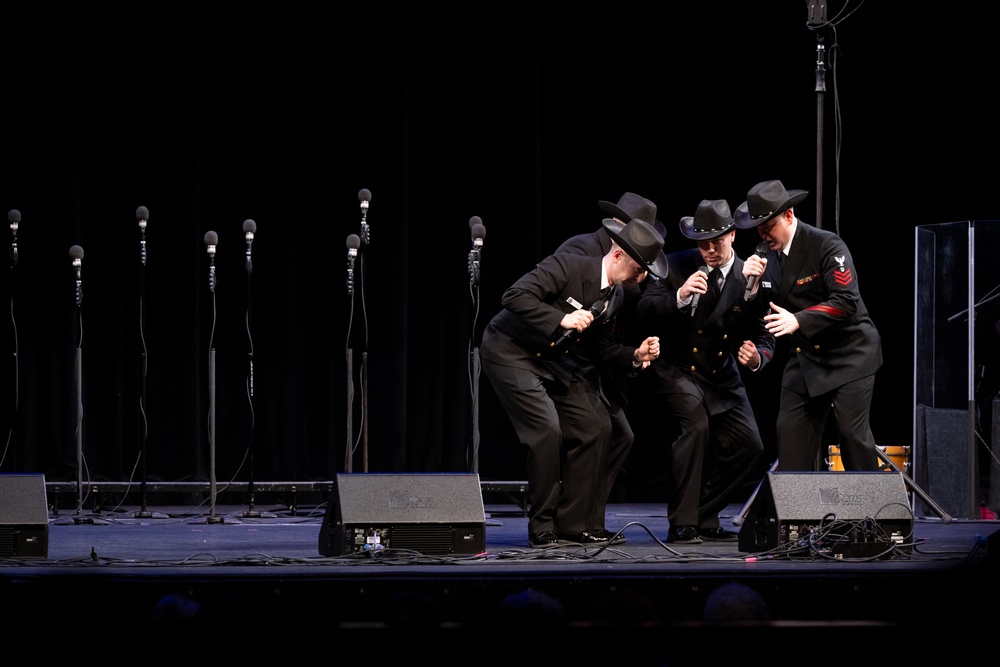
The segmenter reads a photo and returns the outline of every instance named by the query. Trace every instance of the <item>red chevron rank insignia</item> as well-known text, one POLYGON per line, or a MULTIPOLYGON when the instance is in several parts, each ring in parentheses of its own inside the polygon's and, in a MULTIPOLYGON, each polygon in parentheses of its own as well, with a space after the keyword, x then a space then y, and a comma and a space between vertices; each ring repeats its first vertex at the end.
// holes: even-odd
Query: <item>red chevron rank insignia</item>
POLYGON ((853 275, 850 269, 845 266, 846 256, 842 256, 838 257, 834 257, 834 259, 840 267, 834 271, 834 279, 837 284, 844 286, 851 284, 853 281, 853 275))
POLYGON ((849 268, 842 267, 834 272, 834 278, 837 283, 844 286, 851 284, 853 281, 853 275, 849 268))

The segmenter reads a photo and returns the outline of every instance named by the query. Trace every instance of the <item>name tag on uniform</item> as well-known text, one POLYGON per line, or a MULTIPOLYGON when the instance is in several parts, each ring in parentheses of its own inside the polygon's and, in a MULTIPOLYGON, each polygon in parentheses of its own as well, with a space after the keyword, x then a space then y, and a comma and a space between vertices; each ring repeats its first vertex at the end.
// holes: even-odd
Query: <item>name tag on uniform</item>
POLYGON ((583 308, 582 304, 577 301, 572 297, 569 297, 565 300, 576 309, 580 309, 583 308))
POLYGON ((773 288, 772 287, 772 283, 769 281, 762 281, 761 284, 764 288, 769 289, 773 288))

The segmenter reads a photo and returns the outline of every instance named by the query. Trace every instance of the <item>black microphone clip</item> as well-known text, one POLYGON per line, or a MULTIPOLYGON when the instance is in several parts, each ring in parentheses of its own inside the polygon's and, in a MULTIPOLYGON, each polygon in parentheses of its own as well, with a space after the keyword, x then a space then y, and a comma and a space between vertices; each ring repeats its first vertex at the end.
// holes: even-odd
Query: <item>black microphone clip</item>
POLYGON ((216 247, 218 243, 218 234, 213 231, 208 231, 204 237, 204 241, 207 248, 207 253, 209 257, 209 287, 211 292, 214 293, 217 285, 216 270, 215 261, 216 247))
POLYGON ((366 247, 370 242, 370 230, 366 219, 371 197, 371 192, 367 189, 360 189, 358 197, 359 197, 361 212, 360 235, 360 239, 366 247))
POLYGON ((8 219, 12 233, 12 240, 9 252, 10 262, 11 269, 16 268, 18 261, 17 232, 21 218, 20 211, 13 209, 8 214, 8 219))
POLYGON ((145 267, 147 262, 147 252, 145 234, 148 221, 148 209, 144 206, 139 206, 136 211, 136 216, 140 233, 140 258, 141 266, 145 267))
POLYGON ((353 296, 354 290, 354 261, 361 243, 360 237, 355 234, 350 234, 346 240, 346 246, 348 250, 347 261, 347 292, 348 296, 353 296))
POLYGON ((252 274, 253 265, 252 264, 251 247, 253 242, 256 229, 256 225, 255 221, 251 219, 246 219, 243 224, 243 229, 246 239, 246 246, 245 265, 248 277, 252 274))
POLYGON ((483 245, 483 240, 486 234, 486 230, 479 216, 474 216, 469 220, 473 245, 469 253, 468 260, 468 268, 470 275, 470 284, 473 286, 478 286, 480 282, 480 269, 481 253, 483 245))
POLYGON ((84 252, 82 246, 75 245, 70 248, 69 253, 72 260, 72 265, 75 272, 75 300, 78 307, 82 304, 82 281, 81 277, 82 271, 82 260, 84 256, 84 252))

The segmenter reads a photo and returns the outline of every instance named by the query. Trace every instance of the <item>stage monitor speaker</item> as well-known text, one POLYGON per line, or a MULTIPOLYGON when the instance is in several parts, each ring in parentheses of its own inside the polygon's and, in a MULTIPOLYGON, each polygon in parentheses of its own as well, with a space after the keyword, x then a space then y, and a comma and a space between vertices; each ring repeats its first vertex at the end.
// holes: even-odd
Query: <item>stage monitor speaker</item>
POLYGON ((326 556, 339 556, 355 554, 371 554, 388 549, 412 551, 430 555, 479 554, 485 551, 485 513, 479 477, 476 473, 345 473, 336 475, 332 493, 319 536, 319 554, 326 556))
POLYGON ((903 476, 899 473, 878 471, 783 472, 779 470, 767 473, 739 531, 739 550, 745 552, 759 552, 779 550, 784 554, 824 550, 836 557, 864 557, 891 553, 893 545, 908 553, 912 542, 913 517, 903 476))
POLYGON ((42 474, 0 474, 0 557, 25 558, 48 558, 48 514, 45 479, 42 474))

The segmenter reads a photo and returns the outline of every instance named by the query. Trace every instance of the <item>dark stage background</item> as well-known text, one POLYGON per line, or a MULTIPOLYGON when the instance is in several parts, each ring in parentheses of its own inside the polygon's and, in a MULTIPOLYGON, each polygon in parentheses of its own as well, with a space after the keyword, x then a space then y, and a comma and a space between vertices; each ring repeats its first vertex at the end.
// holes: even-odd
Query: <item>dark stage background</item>
MULTIPOLYGON (((668 230, 667 250, 690 247, 676 226, 703 198, 726 198, 735 209, 753 184, 773 177, 812 193, 797 212, 802 219, 840 232, 852 249, 864 297, 883 336, 885 363, 877 382, 872 426, 881 445, 911 444, 913 419, 914 229, 917 225, 997 218, 994 10, 978 2, 926 7, 879 2, 832 2, 827 10, 837 29, 811 29, 807 1, 674 3, 648 12, 603 9, 562 13, 483 6, 470 13, 288 11, 212 18, 192 14, 20 16, 7 8, 0 70, 5 90, 0 137, 0 208, 20 211, 17 264, 2 276, 11 315, 0 328, 2 472, 43 472, 51 481, 77 478, 77 354, 81 354, 82 443, 86 480, 139 481, 143 446, 148 480, 208 480, 214 423, 217 478, 225 480, 327 480, 346 467, 345 446, 354 442, 353 471, 465 471, 475 450, 482 479, 523 479, 524 454, 486 379, 470 375, 470 353, 508 286, 569 235, 597 229, 603 216, 597 204, 631 190, 653 199, 668 230), (355 262, 355 298, 348 298, 346 238, 360 232, 362 188, 370 190, 370 241, 355 262), (479 216, 486 228, 479 289, 471 289, 468 267, 471 216, 479 216), (211 293, 205 233, 217 232, 216 291, 211 293), (137 207, 148 207, 147 265, 141 268, 137 207), (253 273, 246 273, 243 222, 254 219, 253 273), (79 309, 69 249, 83 247, 79 309), (817 92, 817 43, 826 47, 825 92, 817 92), (214 415, 210 413, 210 349, 215 353, 214 415), (817 192, 818 150, 822 161, 822 192, 817 192), (366 354, 367 386, 361 383, 362 352, 366 354), (247 395, 253 351, 253 398, 247 395)), ((640 439, 622 484, 646 501, 662 477, 663 429, 637 395, 632 411, 640 439)), ((776 366, 748 380, 770 455, 778 387, 776 366)), ((754 232, 737 234, 743 256, 757 243, 754 232)))

